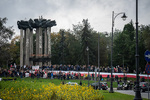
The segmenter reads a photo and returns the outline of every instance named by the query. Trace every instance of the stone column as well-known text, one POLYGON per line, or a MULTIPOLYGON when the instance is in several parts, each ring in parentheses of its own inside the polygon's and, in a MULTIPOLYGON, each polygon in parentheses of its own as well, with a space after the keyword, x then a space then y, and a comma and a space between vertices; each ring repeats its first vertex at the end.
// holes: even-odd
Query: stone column
MULTIPOLYGON (((48 38, 48 57, 51 58, 51 27, 49 27, 47 28, 48 38)), ((51 65, 51 59, 48 63, 48 65, 51 65)))
POLYGON ((23 29, 20 29, 20 69, 23 65, 23 29))
POLYGON ((29 39, 30 29, 28 27, 26 30, 26 40, 25 51, 26 49, 25 56, 25 65, 28 65, 29 67, 29 39))
MULTIPOLYGON (((48 51, 47 53, 48 49, 48 45, 46 44, 48 44, 47 39, 48 41, 47 37, 48 38, 47 32, 47 28, 45 28, 44 31, 44 57, 47 58, 48 56, 47 57, 48 51)), ((44 64, 46 67, 48 65, 46 61, 44 64)))
POLYGON ((26 30, 22 31, 24 32, 23 36, 24 34, 23 39, 23 66, 27 63, 25 62, 26 54, 26 30))
MULTIPOLYGON (((36 58, 39 58, 39 28, 36 28, 36 58)), ((38 61, 37 63, 36 61, 36 65, 39 65, 38 61)))
MULTIPOLYGON (((42 46, 43 47, 42 43, 43 45, 42 40, 42 28, 40 26, 39 31, 39 53, 41 59, 42 57, 43 51, 42 48, 43 50, 42 46)), ((42 66, 42 62, 39 62, 39 66, 41 67, 42 66)))
MULTIPOLYGON (((30 30, 29 38, 30 38, 29 42, 30 46, 29 44, 30 48, 29 46, 30 50, 29 48, 30 54, 29 52, 30 56, 28 57, 34 57, 32 56, 33 54, 33 30, 30 30)), ((30 61, 30 65, 32 66, 33 65, 33 61, 30 61)))

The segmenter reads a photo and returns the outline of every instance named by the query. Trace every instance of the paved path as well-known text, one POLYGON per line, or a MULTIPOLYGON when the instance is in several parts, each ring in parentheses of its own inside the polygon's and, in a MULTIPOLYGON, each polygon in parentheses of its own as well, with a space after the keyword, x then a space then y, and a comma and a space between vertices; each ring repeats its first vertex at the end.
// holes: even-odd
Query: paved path
MULTIPOLYGON (((135 92, 132 90, 118 90, 115 88, 114 87, 114 92, 118 92, 121 93, 135 96, 135 92)), ((148 91, 144 92, 141 92, 142 99, 143 98, 147 98, 148 100, 148 91)), ((149 94, 149 98, 150 98, 150 92, 149 94)), ((108 90, 109 90, 109 89, 108 88, 108 90)), ((149 99, 149 100, 150 100, 150 99, 149 99)))

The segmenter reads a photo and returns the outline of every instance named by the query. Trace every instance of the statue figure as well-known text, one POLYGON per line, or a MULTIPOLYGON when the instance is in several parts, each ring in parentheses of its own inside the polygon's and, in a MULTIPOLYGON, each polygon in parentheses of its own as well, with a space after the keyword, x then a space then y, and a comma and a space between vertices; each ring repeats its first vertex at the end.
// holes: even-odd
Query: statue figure
POLYGON ((20 20, 22 21, 17 21, 18 28, 21 29, 25 30, 27 28, 32 29, 32 28, 28 21, 26 21, 20 20))
POLYGON ((45 19, 33 19, 35 20, 29 19, 29 21, 25 21, 21 20, 22 21, 17 21, 18 27, 19 29, 23 29, 24 30, 28 28, 31 30, 34 28, 39 28, 40 27, 45 28, 49 27, 56 26, 56 24, 55 20, 51 21, 49 18, 49 20, 45 19))

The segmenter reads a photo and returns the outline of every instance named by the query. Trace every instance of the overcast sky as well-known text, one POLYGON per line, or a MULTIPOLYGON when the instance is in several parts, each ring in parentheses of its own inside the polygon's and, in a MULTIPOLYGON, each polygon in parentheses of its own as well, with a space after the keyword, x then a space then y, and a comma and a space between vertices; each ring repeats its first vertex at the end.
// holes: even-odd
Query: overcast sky
MULTIPOLYGON (((121 12, 125 12, 128 17, 126 21, 122 21, 121 16, 120 14, 115 20, 115 28, 118 29, 122 30, 124 25, 132 20, 133 20, 135 27, 135 22, 136 0, 0 0, 0 16, 1 18, 8 17, 7 26, 11 26, 15 29, 16 35, 20 35, 19 31, 20 32, 17 26, 17 21, 22 20, 29 20, 30 18, 35 19, 35 18, 39 18, 39 16, 43 16, 43 18, 48 19, 55 20, 57 24, 57 26, 52 27, 52 32, 57 32, 61 29, 71 29, 72 31, 72 24, 76 25, 84 19, 88 19, 89 22, 91 26, 95 31, 102 32, 111 32, 112 21, 112 12, 113 10, 116 14, 121 12)), ((146 25, 150 24, 150 0, 139 0, 139 25, 143 24, 146 25)))

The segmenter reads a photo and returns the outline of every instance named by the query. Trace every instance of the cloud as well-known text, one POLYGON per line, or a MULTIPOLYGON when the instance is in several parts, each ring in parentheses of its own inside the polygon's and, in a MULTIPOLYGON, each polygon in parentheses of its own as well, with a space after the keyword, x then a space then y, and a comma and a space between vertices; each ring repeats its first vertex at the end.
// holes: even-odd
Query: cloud
MULTIPOLYGON (((23 20, 32 18, 33 19, 37 18, 42 15, 44 18, 49 19, 56 20, 57 26, 52 27, 52 32, 57 32, 61 29, 72 29, 72 24, 78 24, 78 22, 82 22, 83 19, 88 19, 91 26, 95 30, 101 32, 111 32, 112 20, 112 11, 116 11, 114 13, 125 12, 128 17, 126 21, 122 21, 121 16, 121 15, 118 16, 115 21, 115 28, 122 30, 124 25, 124 24, 129 23, 132 19, 135 24, 135 0, 1 0, 0 3, 0 17, 6 17, 8 18, 7 25, 10 26, 14 26, 15 31, 18 36, 19 34, 19 30, 17 27, 17 21, 19 20, 23 20)), ((139 0, 139 24, 143 24, 146 25, 150 24, 150 12, 149 14, 150 8, 150 1, 148 0, 139 0)))

